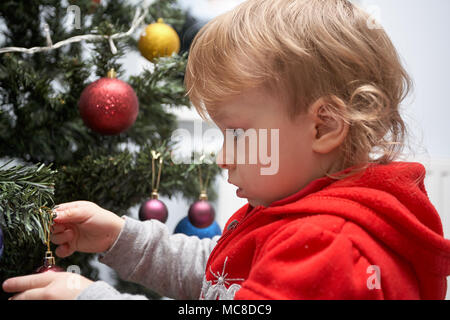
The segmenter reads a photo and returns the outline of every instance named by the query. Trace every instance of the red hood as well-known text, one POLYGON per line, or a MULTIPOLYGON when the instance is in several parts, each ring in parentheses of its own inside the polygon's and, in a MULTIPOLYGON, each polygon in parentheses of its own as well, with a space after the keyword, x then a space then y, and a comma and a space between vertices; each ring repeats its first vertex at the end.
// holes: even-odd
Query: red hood
MULTIPOLYGON (((424 186, 425 168, 421 163, 394 162, 390 164, 371 166, 358 176, 338 181, 326 177, 315 180, 296 194, 282 200, 274 202, 265 210, 265 214, 285 215, 298 213, 327 214, 340 216, 359 225, 376 239, 404 258, 412 264, 421 284, 421 290, 423 297, 436 298, 435 292, 446 290, 445 280, 445 276, 450 275, 450 240, 444 239, 441 221, 438 213, 428 197, 424 186), (326 200, 327 206, 321 205, 320 199, 326 200), (430 277, 435 278, 436 282, 430 281, 430 277), (345 199, 346 205, 342 205, 342 199, 345 199)), ((241 209, 252 209, 248 204, 241 209)))

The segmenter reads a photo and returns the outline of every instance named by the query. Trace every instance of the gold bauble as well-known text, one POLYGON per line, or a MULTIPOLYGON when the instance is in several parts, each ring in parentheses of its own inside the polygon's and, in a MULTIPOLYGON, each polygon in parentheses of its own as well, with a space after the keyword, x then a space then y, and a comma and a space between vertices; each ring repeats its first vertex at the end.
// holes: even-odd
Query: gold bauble
POLYGON ((164 23, 163 19, 159 18, 156 23, 149 24, 145 29, 138 42, 138 47, 142 55, 147 59, 152 62, 156 57, 171 56, 174 52, 178 53, 180 49, 180 40, 178 35, 176 31, 169 25, 164 23))

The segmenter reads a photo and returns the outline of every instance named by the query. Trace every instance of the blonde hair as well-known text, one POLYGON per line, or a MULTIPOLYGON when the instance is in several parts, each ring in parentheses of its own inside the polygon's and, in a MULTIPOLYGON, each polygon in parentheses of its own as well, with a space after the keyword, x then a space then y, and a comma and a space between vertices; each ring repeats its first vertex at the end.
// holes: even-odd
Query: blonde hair
POLYGON ((349 1, 341 0, 250 0, 242 3, 235 8, 211 20, 198 32, 191 46, 185 74, 185 84, 188 97, 204 120, 208 113, 214 112, 214 106, 246 88, 264 87, 287 102, 289 115, 294 116, 306 112, 311 104, 321 97, 327 99, 329 111, 349 124, 351 129, 341 147, 340 163, 336 165, 336 172, 353 167, 349 174, 334 178, 339 179, 363 170, 371 164, 386 164, 392 162, 401 153, 407 133, 406 125, 399 113, 400 102, 406 97, 412 86, 412 81, 401 64, 399 55, 386 32, 379 26, 373 24, 369 14, 349 1), (370 154, 375 151, 381 155, 373 159, 370 154))

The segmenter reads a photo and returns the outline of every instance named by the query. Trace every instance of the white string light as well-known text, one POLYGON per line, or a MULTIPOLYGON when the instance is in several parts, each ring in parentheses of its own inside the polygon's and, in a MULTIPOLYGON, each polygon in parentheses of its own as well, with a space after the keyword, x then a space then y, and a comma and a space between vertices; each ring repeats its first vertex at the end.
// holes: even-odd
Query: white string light
POLYGON ((123 32, 110 35, 94 35, 92 34, 75 36, 59 42, 53 44, 50 35, 50 30, 48 24, 44 24, 44 30, 46 37, 47 42, 47 46, 43 47, 24 48, 18 47, 10 47, 0 48, 0 53, 15 52, 20 52, 29 54, 33 54, 37 52, 42 52, 47 51, 54 50, 66 45, 87 40, 94 40, 94 41, 107 39, 110 45, 111 51, 113 54, 117 54, 117 49, 114 44, 113 40, 131 36, 131 35, 136 29, 143 21, 145 17, 148 10, 148 7, 145 8, 143 13, 141 14, 142 9, 139 6, 136 11, 130 28, 127 32, 123 32))
POLYGON ((44 23, 44 30, 46 38, 47 43, 47 47, 51 47, 53 45, 50 33, 50 29, 48 24, 46 23, 44 23))

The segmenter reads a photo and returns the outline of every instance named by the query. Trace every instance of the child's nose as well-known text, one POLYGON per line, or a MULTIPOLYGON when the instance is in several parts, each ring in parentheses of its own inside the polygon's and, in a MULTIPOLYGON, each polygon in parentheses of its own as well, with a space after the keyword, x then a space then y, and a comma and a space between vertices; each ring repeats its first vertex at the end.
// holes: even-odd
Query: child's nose
POLYGON ((227 154, 224 152, 223 148, 221 148, 216 157, 216 162, 219 167, 223 169, 227 169, 227 170, 231 169, 235 167, 234 157, 228 156, 227 158, 227 154))

